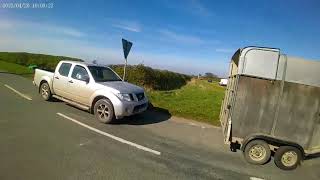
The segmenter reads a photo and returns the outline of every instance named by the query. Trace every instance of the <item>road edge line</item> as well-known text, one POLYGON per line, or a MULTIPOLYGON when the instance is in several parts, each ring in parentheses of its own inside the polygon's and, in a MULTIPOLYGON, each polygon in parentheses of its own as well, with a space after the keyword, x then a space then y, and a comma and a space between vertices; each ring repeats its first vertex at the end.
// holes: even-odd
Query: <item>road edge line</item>
POLYGON ((32 100, 32 98, 22 93, 17 90, 6 84, 4 84, 4 86, 11 90, 22 97, 30 101, 32 100))
POLYGON ((121 138, 108 133, 102 131, 92 127, 88 125, 78 121, 70 117, 58 112, 59 113, 55 113, 58 115, 73 122, 78 124, 79 125, 91 130, 97 133, 105 136, 120 142, 137 148, 138 149, 148 152, 158 155, 161 155, 161 152, 154 150, 138 144, 131 142, 121 138))
POLYGON ((253 177, 253 176, 248 179, 252 180, 265 180, 263 178, 253 177))

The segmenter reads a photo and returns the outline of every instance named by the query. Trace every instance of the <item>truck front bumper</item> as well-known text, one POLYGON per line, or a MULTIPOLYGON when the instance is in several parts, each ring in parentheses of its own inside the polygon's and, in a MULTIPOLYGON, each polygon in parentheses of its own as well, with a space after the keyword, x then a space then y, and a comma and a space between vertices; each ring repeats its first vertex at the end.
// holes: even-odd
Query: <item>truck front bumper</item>
POLYGON ((141 113, 147 110, 148 106, 148 99, 146 98, 142 99, 144 100, 138 101, 120 101, 117 103, 113 104, 114 106, 114 112, 117 119, 119 119, 126 116, 130 116, 132 115, 141 113))

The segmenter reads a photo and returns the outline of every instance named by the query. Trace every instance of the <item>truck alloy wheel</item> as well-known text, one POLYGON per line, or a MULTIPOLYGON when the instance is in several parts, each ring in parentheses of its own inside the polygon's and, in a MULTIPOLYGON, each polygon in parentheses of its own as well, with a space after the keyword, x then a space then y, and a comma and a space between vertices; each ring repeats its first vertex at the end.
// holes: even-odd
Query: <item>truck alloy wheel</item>
POLYGON ((253 140, 246 145, 244 152, 244 156, 247 162, 254 164, 260 165, 264 164, 269 160, 271 155, 271 151, 268 144, 265 141, 261 140, 253 140))
POLYGON ((297 148, 289 146, 281 146, 275 153, 274 157, 274 161, 278 168, 285 170, 292 170, 296 168, 300 163, 302 158, 302 154, 300 150, 297 148))
POLYGON ((48 84, 48 82, 47 84, 46 82, 42 84, 40 88, 40 91, 41 95, 44 100, 49 100, 51 97, 51 93, 50 88, 48 84))
POLYGON ((112 103, 107 99, 101 99, 97 101, 94 106, 94 113, 96 117, 100 122, 105 123, 111 123, 114 119, 114 111, 112 103))

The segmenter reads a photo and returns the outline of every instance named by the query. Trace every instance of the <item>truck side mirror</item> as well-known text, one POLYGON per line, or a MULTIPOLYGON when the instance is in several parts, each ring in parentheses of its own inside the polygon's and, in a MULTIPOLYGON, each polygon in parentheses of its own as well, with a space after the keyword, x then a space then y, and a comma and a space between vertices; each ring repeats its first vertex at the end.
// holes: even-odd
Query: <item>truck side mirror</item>
POLYGON ((83 79, 87 84, 90 82, 90 77, 88 76, 84 76, 83 79))

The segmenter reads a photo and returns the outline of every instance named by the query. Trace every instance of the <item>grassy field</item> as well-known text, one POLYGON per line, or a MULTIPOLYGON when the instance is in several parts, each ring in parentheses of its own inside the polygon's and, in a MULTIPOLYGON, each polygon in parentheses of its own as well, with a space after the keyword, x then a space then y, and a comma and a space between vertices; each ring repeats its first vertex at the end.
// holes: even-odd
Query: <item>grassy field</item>
POLYGON ((194 79, 186 85, 181 88, 181 89, 169 91, 149 91, 148 94, 150 100, 154 106, 166 109, 173 115, 191 119, 208 123, 215 125, 219 125, 219 120, 220 108, 224 95, 225 88, 220 86, 215 82, 210 83, 204 80, 196 80, 194 79))
POLYGON ((0 61, 0 72, 2 71, 16 74, 21 75, 27 77, 32 77, 33 75, 33 70, 30 69, 24 66, 13 63, 6 62, 4 61, 0 61))

